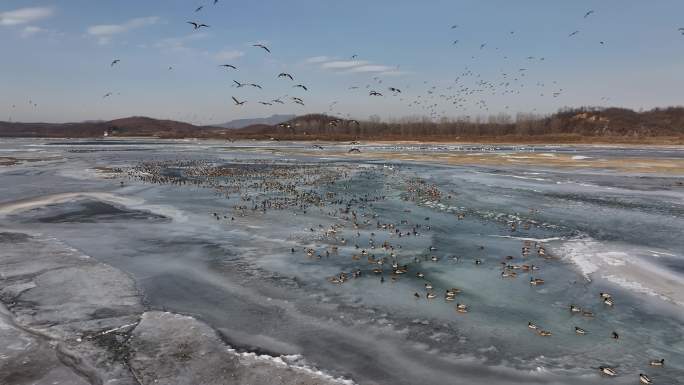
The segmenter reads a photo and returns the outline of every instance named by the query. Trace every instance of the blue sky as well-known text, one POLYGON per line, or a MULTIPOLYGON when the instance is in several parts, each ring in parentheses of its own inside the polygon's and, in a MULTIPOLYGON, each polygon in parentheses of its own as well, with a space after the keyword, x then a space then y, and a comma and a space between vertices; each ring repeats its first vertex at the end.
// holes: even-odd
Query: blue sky
POLYGON ((531 0, 345 0, 266 0, 262 1, 206 0, 44 0, 1 0, 0 7, 0 120, 61 122, 143 115, 206 124, 281 113, 326 112, 363 119, 375 113, 385 120, 413 116, 472 116, 524 112, 550 113, 563 106, 608 105, 641 108, 682 104, 684 97, 684 36, 678 29, 684 26, 684 3, 680 0, 643 1, 639 0, 563 1, 531 0), (252 87, 234 88, 231 81, 261 84, 263 91, 252 87), (195 32, 187 21, 203 22, 211 26, 195 32), (263 106, 257 102, 283 98, 284 105, 263 106), (281 71, 293 74, 295 82, 276 78, 281 71), (268 45, 272 54, 251 46, 256 43, 268 45), (237 71, 218 68, 225 62, 239 67, 237 71), (236 107, 230 97, 248 101, 244 106, 236 107), (303 98, 305 107, 292 103, 292 96, 303 98), (383 94, 382 98, 368 96, 371 89, 383 94), (309 88, 308 92, 291 86, 302 83, 309 88), (389 87, 400 88, 401 94, 390 93, 389 87), (113 59, 122 60, 116 66, 109 66, 113 59))

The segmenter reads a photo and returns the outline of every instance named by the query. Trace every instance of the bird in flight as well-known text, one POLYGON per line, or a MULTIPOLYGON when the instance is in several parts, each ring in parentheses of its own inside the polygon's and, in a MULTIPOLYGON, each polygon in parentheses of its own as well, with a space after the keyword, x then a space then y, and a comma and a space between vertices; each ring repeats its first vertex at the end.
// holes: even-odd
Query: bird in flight
POLYGON ((351 58, 352 60, 358 58, 358 55, 355 54, 351 56, 351 58))
POLYGON ((106 93, 103 97, 103 99, 108 97, 112 95, 112 94, 113 93, 110 92, 106 93))
POLYGON ((589 10, 589 11, 585 13, 584 18, 587 18, 588 17, 594 13, 595 13, 594 10, 589 10))
POLYGON ((265 105, 272 106, 272 103, 268 102, 266 102, 260 101, 259 104, 265 105))
POLYGON ((453 25, 452 24, 451 29, 455 29, 458 28, 458 25, 453 25))
POLYGON ((580 31, 576 31, 572 32, 569 36, 570 37, 572 37, 578 34, 579 32, 580 31))
POLYGON ((486 47, 487 43, 483 43, 482 45, 481 43, 480 49, 484 49, 482 48, 486 47))
POLYGON ((262 87, 260 85, 252 83, 253 84, 248 84, 251 86, 255 88, 262 89, 262 87))
POLYGON ((235 80, 232 81, 236 84, 237 88, 241 88, 247 85, 248 84, 241 83, 235 80))
POLYGON ((284 78, 286 77, 290 79, 290 80, 294 80, 293 76, 291 74, 285 73, 280 73, 278 76, 278 78, 284 78))
POLYGON ((264 45, 262 44, 254 44, 253 47, 261 48, 265 50, 266 52, 271 53, 270 49, 264 45))
POLYGON ((217 4, 219 0, 214 0, 213 4, 216 5, 217 4))
POLYGON ((376 91, 371 91, 369 94, 369 96, 383 96, 382 94, 376 91))
POLYGON ((237 70, 237 67, 233 66, 235 65, 225 64, 221 64, 223 65, 219 65, 219 67, 223 67, 227 69, 230 68, 236 70, 237 70))
POLYGON ((456 40, 451 44, 456 45, 459 43, 459 40, 456 40))
POLYGON ((392 92, 397 93, 401 93, 401 90, 397 88, 393 87, 391 87, 388 89, 392 92))
POLYGON ((200 6, 196 8, 195 11, 196 12, 197 12, 201 11, 204 7, 205 6, 200 6))
POLYGON ((233 101, 234 101, 236 106, 241 106, 245 104, 247 102, 245 101, 240 102, 237 98, 233 97, 232 96, 233 101))
POLYGON ((683 35, 684 35, 684 27, 680 27, 679 29, 678 27, 678 31, 683 35))
POLYGON ((274 103, 282 104, 286 104, 281 100, 279 99, 275 99, 271 101, 274 103))
POLYGON ((193 25, 195 31, 203 27, 209 27, 211 26, 201 23, 188 21, 187 23, 193 25))
POLYGON ((308 88, 306 86, 299 84, 292 87, 295 88, 301 88, 305 90, 306 91, 308 91, 308 88))
POLYGON ((120 62, 120 59, 116 59, 112 61, 110 65, 110 67, 112 67, 120 62))

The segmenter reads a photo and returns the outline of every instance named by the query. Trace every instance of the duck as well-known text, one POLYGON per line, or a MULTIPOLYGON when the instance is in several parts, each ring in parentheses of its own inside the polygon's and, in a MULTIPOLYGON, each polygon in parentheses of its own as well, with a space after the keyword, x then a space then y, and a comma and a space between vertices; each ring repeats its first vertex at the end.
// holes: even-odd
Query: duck
POLYGON ((550 336, 553 334, 549 331, 543 330, 539 330, 538 333, 539 335, 544 337, 549 336, 550 336))
POLYGON ((617 374, 617 373, 614 369, 609 367, 601 366, 599 369, 603 375, 611 376, 616 376, 617 374))
POLYGON ((583 311, 582 312, 582 316, 587 317, 589 318, 594 317, 594 313, 590 311, 586 310, 585 310, 583 311))
POLYGON ((424 276, 424 273, 420 272, 417 272, 416 275, 416 277, 420 278, 424 278, 425 274, 424 276))
POLYGON ((531 277, 529 282, 531 286, 532 285, 534 286, 541 285, 542 285, 546 282, 542 279, 536 278, 536 279, 531 277))
POLYGON ((533 330, 537 330, 538 328, 539 327, 535 324, 531 322, 528 322, 528 328, 533 330))
POLYGON ((664 365, 664 359, 659 359, 661 360, 651 360, 649 363, 650 366, 657 367, 663 367, 664 365))
POLYGON ((415 298, 418 299, 421 297, 419 293, 415 292, 414 295, 415 298))
POLYGON ((639 376, 640 383, 644 384, 649 385, 653 383, 652 381, 646 374, 640 373, 639 376))
POLYGON ((571 304, 569 307, 570 311, 573 313, 578 313, 582 311, 578 306, 571 304))
POLYGON ((585 330, 581 328, 576 326, 575 329, 575 333, 579 335, 584 335, 586 334, 586 330, 585 330))
POLYGON ((614 304, 613 299, 609 297, 610 298, 605 298, 603 302, 608 306, 611 306, 611 308, 614 304))
POLYGON ((516 272, 512 272, 504 271, 501 273, 501 277, 504 278, 515 278, 517 277, 517 273, 516 272))
POLYGON ((431 299, 432 299, 436 298, 436 294, 433 292, 429 292, 426 294, 426 298, 431 299))
POLYGON ((456 307, 456 311, 460 313, 467 313, 468 311, 468 306, 464 304, 458 303, 457 303, 456 307))
POLYGON ((612 298, 612 295, 608 293, 601 292, 600 295, 601 298, 605 300, 606 299, 612 298))
POLYGON ((429 283, 425 283, 425 285, 424 283, 425 289, 429 290, 434 288, 433 287, 432 284, 428 282, 429 283))
POLYGON ((617 332, 613 331, 611 335, 612 338, 617 340, 618 338, 619 340, 619 334, 617 332))
POLYGON ((461 290, 457 288, 446 289, 446 295, 449 296, 455 296, 461 293, 461 290))

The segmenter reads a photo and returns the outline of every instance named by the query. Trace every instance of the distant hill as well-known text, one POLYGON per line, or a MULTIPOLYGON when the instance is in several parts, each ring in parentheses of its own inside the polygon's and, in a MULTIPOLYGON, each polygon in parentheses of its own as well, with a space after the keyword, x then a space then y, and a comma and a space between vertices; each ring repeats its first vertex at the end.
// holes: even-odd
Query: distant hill
POLYGON ((276 125, 294 119, 297 115, 277 115, 277 114, 269 117, 263 118, 241 119, 235 120, 225 123, 217 125, 217 127, 228 128, 240 129, 246 127, 256 125, 276 125))
MULTIPOLYGON (((548 116, 518 114, 515 119, 506 115, 497 115, 484 119, 473 120, 469 119, 436 121, 427 120, 403 120, 395 122, 361 121, 338 119, 327 115, 315 114, 292 117, 279 123, 256 123, 249 119, 230 124, 235 128, 208 126, 198 126, 181 122, 140 117, 132 117, 104 122, 86 122, 61 124, 0 122, 0 137, 102 137, 105 132, 110 136, 153 136, 163 138, 266 139, 293 140, 329 140, 333 141, 376 140, 454 141, 554 143, 643 143, 684 144, 684 107, 659 108, 641 112, 620 108, 585 108, 565 109, 548 116), (253 123, 245 127, 237 128, 246 123, 253 123)), ((277 122, 287 116, 275 116, 277 122)))
POLYGON ((196 137, 211 137, 220 135, 224 129, 216 127, 197 126, 182 122, 167 120, 161 120, 145 117, 129 117, 110 121, 92 121, 60 124, 50 123, 32 123, 0 122, 0 137, 53 137, 57 138, 70 137, 103 137, 106 131, 108 136, 153 136, 171 138, 196 137))

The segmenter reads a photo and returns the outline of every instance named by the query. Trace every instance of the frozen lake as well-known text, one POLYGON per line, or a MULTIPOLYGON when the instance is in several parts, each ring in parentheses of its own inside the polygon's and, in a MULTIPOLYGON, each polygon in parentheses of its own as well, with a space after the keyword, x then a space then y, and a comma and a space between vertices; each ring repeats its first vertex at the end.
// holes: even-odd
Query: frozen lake
POLYGON ((230 345, 240 350, 290 358, 359 384, 545 383, 566 384, 606 382, 598 368, 605 365, 618 371, 611 384, 636 384, 642 372, 660 384, 683 383, 684 367, 684 152, 681 148, 514 146, 381 144, 343 145, 301 143, 128 140, 79 141, 18 139, 0 141, 0 230, 33 231, 54 238, 92 257, 132 275, 151 309, 163 309, 194 316, 218 330, 230 345), (665 359, 665 367, 651 367, 649 361, 665 359), (444 293, 454 287, 460 292, 450 298, 444 293), (457 304, 467 305, 467 312, 456 312, 457 304), (599 295, 610 292, 612 303, 599 295))

